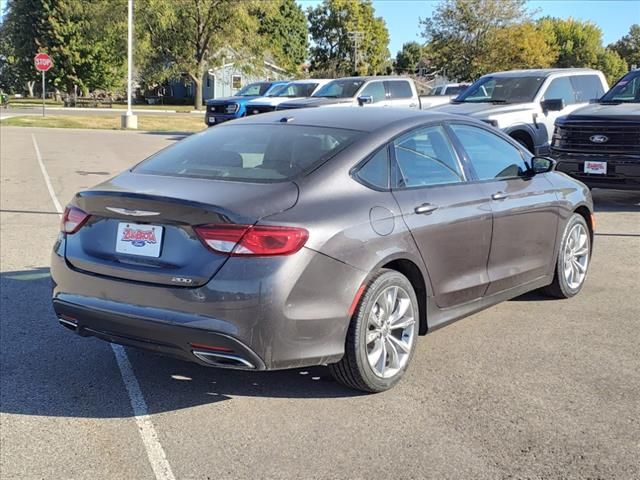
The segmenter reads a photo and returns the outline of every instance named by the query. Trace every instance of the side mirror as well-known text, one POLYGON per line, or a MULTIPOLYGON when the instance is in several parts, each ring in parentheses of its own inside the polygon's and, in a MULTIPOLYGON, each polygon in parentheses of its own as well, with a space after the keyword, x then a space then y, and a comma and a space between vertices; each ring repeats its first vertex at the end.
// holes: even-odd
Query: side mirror
POLYGON ((371 96, 358 96, 357 99, 359 106, 363 106, 367 104, 372 104, 373 102, 373 97, 371 96))
POLYGON ((545 173, 555 170, 556 163, 553 159, 546 157, 539 156, 535 156, 531 159, 532 169, 533 174, 538 174, 545 173))
POLYGON ((565 104, 563 99, 548 99, 542 101, 541 104, 542 110, 546 112, 549 111, 560 111, 565 108, 565 104))

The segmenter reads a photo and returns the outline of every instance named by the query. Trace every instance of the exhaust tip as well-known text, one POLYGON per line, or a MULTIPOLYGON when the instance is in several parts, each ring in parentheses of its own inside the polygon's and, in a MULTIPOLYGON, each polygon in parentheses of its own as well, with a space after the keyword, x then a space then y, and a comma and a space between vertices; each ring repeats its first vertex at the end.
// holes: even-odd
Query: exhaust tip
POLYGON ((76 320, 65 316, 64 318, 59 316, 58 320, 61 325, 65 327, 74 331, 77 331, 78 326, 76 320))
POLYGON ((255 365, 240 356, 232 354, 212 352, 211 351, 193 350, 192 352, 197 358, 211 366, 226 368, 249 369, 256 369, 255 365))

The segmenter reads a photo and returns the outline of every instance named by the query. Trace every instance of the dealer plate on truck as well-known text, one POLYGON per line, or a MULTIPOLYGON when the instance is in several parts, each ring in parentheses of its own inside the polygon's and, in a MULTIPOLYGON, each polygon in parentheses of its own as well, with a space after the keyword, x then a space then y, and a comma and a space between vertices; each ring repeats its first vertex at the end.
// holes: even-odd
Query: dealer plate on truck
POLYGON ((209 117, 209 123, 216 123, 216 117, 209 117))
POLYGON ((607 174, 607 162, 595 161, 584 161, 584 173, 597 174, 607 174))
POLYGON ((159 257, 161 248, 163 228, 162 226, 121 222, 118 226, 116 244, 116 252, 120 253, 150 257, 159 257))

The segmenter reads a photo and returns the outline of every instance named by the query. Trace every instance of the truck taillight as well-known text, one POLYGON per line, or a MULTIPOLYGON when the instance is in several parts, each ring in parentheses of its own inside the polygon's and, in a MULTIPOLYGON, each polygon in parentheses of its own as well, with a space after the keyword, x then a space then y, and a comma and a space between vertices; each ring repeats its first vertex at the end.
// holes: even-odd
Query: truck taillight
POLYGON ((78 231, 86 222, 89 218, 91 216, 79 208, 72 206, 67 206, 62 217, 60 229, 62 233, 72 234, 78 231))
POLYGON ((213 251, 234 256, 266 256, 289 255, 299 251, 304 245, 308 238, 308 231, 302 228, 278 226, 223 225, 206 225, 193 228, 205 246, 213 251))

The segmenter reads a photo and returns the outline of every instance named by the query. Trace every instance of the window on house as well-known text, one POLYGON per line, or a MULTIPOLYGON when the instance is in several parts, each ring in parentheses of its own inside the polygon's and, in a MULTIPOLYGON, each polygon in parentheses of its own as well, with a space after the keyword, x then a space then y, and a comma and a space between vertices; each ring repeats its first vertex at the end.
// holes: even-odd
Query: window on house
POLYGON ((235 89, 240 89, 242 86, 242 79, 241 75, 233 75, 232 78, 232 88, 235 89))

